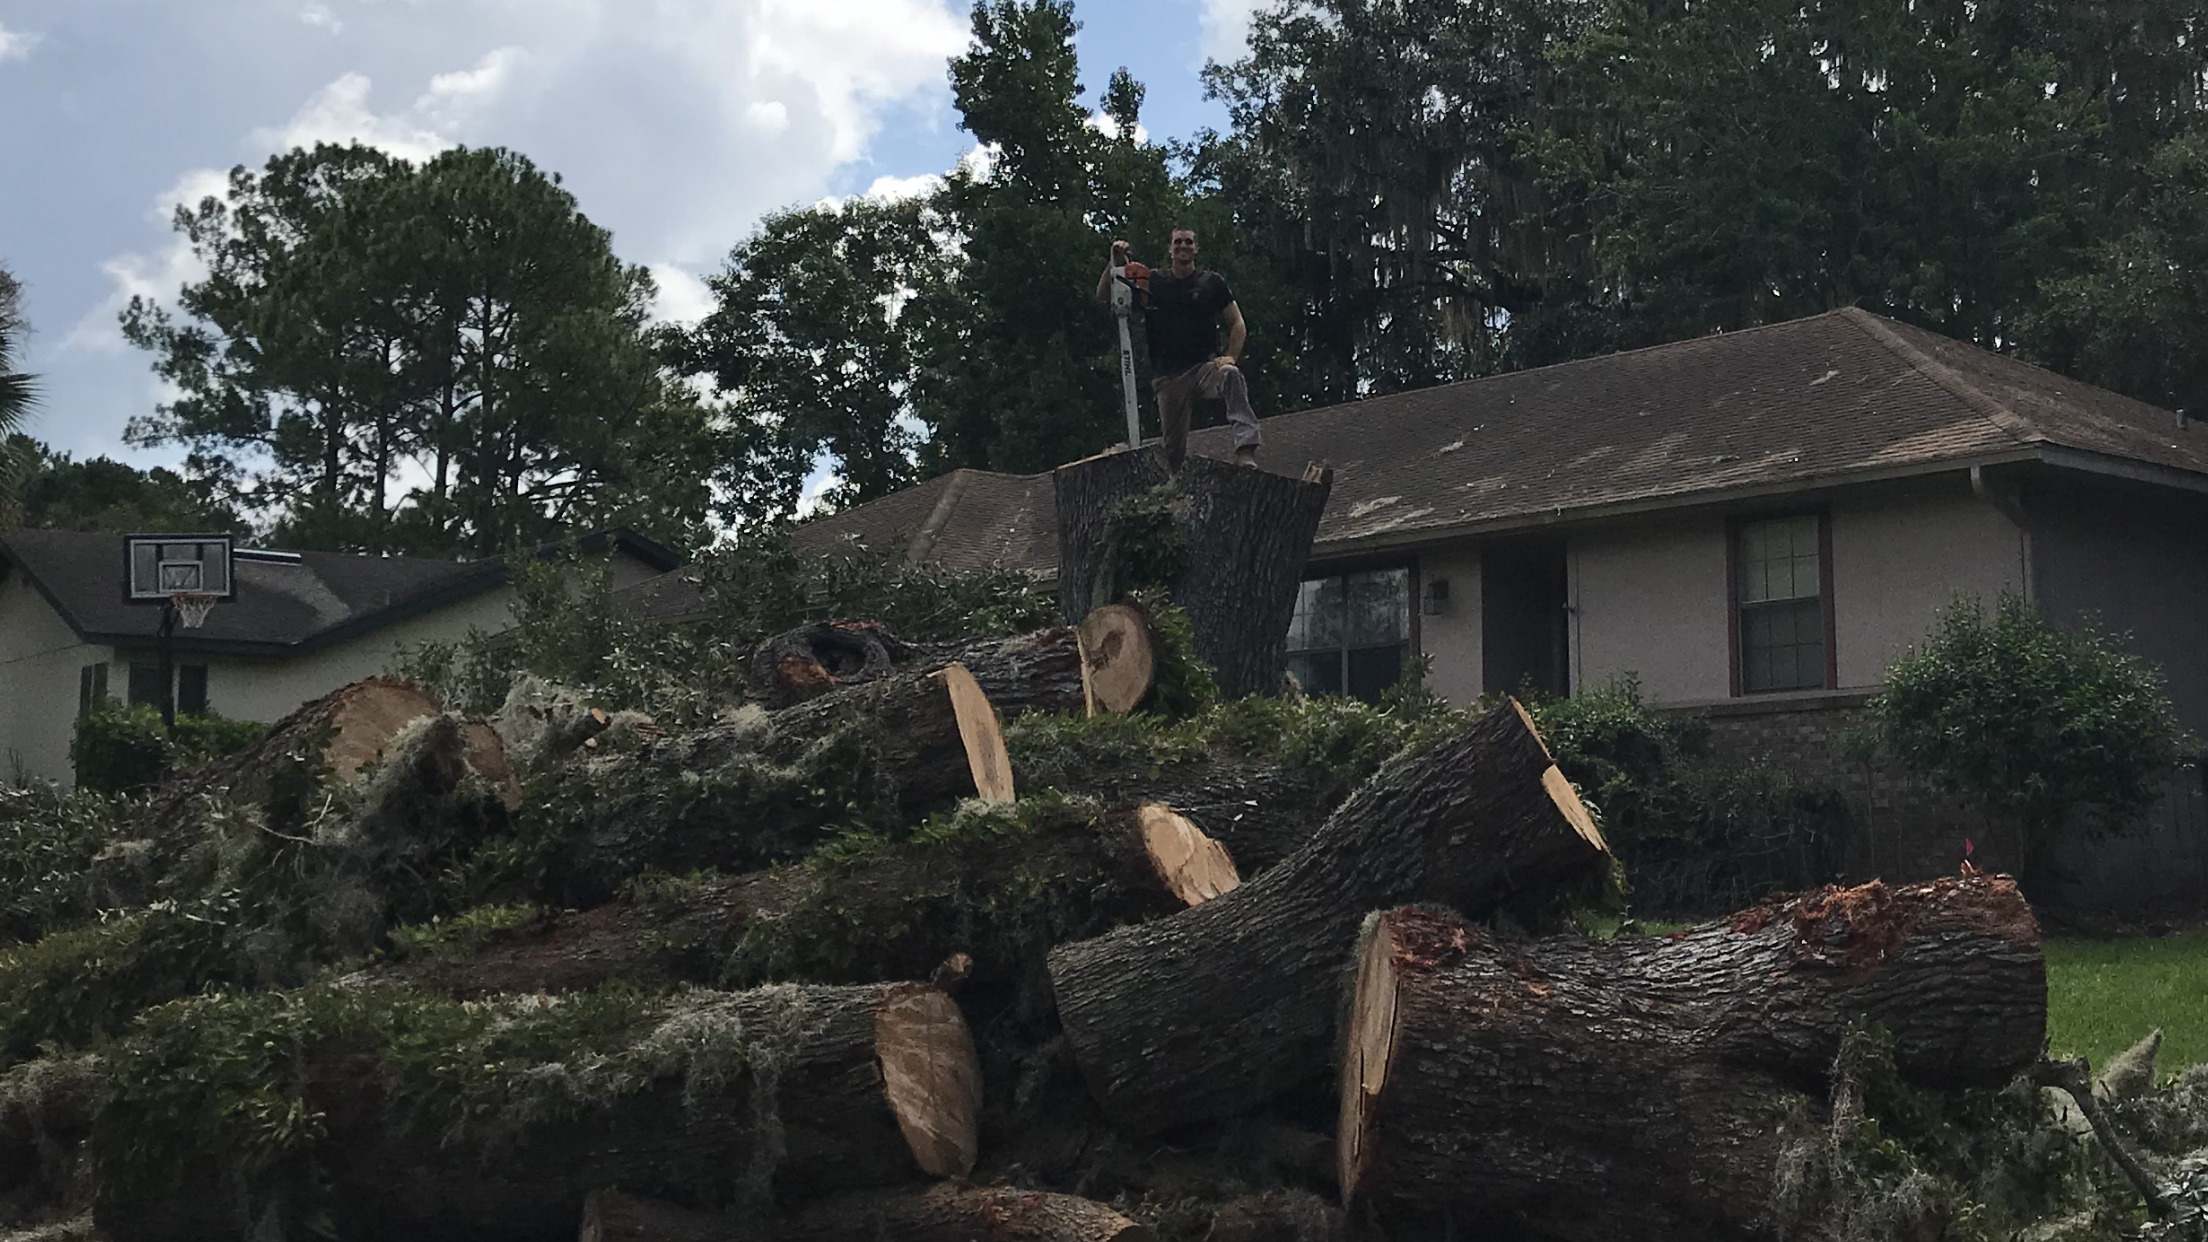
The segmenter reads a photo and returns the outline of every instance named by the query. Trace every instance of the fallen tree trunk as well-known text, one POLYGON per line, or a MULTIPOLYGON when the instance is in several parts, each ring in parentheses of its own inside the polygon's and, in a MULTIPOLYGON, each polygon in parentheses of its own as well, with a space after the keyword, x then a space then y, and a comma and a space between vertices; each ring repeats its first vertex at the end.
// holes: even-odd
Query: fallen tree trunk
POLYGON ((840 687, 887 678, 910 652, 907 646, 877 621, 823 621, 805 625, 760 642, 750 658, 750 679, 766 707, 778 709, 811 699, 840 687))
POLYGON ((1228 849, 1242 878, 1248 879, 1286 858, 1316 834, 1340 800, 1329 801, 1305 774, 1266 764, 1217 758, 1196 764, 1178 764, 1158 770, 1096 770, 1059 779, 1048 787, 1093 799, 1109 807, 1151 801, 1170 806, 1228 849))
POLYGON ((1058 531, 1058 575, 1060 611, 1069 625, 1144 585, 1161 584, 1191 618, 1198 655, 1211 665, 1224 695, 1278 694, 1285 669, 1285 639, 1302 575, 1331 487, 1330 471, 1312 482, 1192 456, 1176 475, 1157 454, 1136 451, 1104 454, 1060 467, 1053 473, 1058 531))
POLYGON ((348 784, 367 766, 380 760, 394 739, 413 721, 440 712, 439 704, 425 691, 399 679, 377 676, 354 682, 308 703, 278 721, 261 740, 238 754, 220 757, 164 783, 149 804, 146 822, 156 827, 176 823, 192 800, 209 795, 264 808, 283 818, 295 817, 296 807, 288 804, 325 781, 348 784))
MULTIPOLYGON (((311 1157, 347 1238, 516 1240, 573 1235, 591 1191, 613 1185, 687 1206, 739 1204, 755 1212, 767 1203, 935 1177, 962 1177, 973 1167, 978 1140, 980 1075, 972 1038, 955 1002, 926 984, 888 984, 853 988, 774 987, 736 993, 686 992, 616 1054, 525 1067, 483 1067, 506 1084, 457 1120, 425 1135, 411 1114, 436 1104, 396 1092, 423 1072, 394 1062, 401 1051, 307 1048, 304 1104, 322 1119, 311 1157)), ((181 1171, 175 1177, 129 1177, 101 1184, 96 1221, 118 1242, 236 1236, 241 1205, 249 1225, 264 1205, 232 1203, 181 1171)))
POLYGON ((900 1242, 1152 1242, 1154 1232, 1105 1205, 1071 1195, 1006 1188, 982 1188, 940 1184, 924 1190, 876 1192, 831 1201, 804 1210, 762 1233, 773 1242, 842 1242, 866 1239, 896 1239, 900 1242))
POLYGON ((1345 1201, 1387 1216, 1457 1209, 1559 1239, 1773 1237, 1801 1223, 1774 1220, 1775 1192, 1788 1121, 1820 1110, 1843 1037, 1853 1023, 1877 1023, 1893 1035, 1896 1070, 1922 1086, 2000 1085, 2036 1062, 2044 1042, 2046 994, 2037 923, 2012 882, 2004 879, 1945 880, 1890 891, 1878 883, 1784 899, 1665 938, 1506 940, 1434 908, 1402 908, 1372 919, 1363 935, 1340 1073, 1337 1155, 1345 1201))
POLYGON ((771 715, 753 708, 718 726, 643 741, 638 747, 563 765, 532 785, 525 816, 536 825, 546 853, 536 895, 568 905, 587 906, 605 901, 623 881, 655 867, 679 873, 707 867, 742 872, 809 853, 833 833, 861 828, 887 833, 901 830, 933 809, 964 797, 1009 802, 1016 791, 999 719, 965 667, 954 662, 932 672, 906 674, 833 692, 771 715))
POLYGON ((1060 947, 1049 955, 1050 975, 1060 1017, 1093 1094, 1120 1127, 1142 1133, 1235 1115, 1320 1078, 1330 1069, 1339 979, 1365 913, 1411 900, 1439 900, 1481 916, 1515 899, 1602 877, 1612 861, 1602 837, 1520 707, 1512 701, 1435 746, 1393 761, 1357 790, 1316 835, 1288 859, 1215 901, 1155 922, 1060 947))
POLYGON ((1083 935, 1182 909, 1235 887, 1240 880, 1224 850, 1170 808, 1151 805, 1095 814, 1074 806, 1010 839, 979 831, 969 838, 885 846, 859 855, 698 883, 669 882, 622 901, 571 914, 547 914, 469 945, 435 947, 382 964, 373 976, 464 1000, 505 992, 560 993, 591 989, 616 980, 639 985, 722 982, 742 986, 763 982, 862 983, 921 977, 956 952, 973 954, 984 982, 1018 978, 1040 968, 1050 928, 1083 935))
POLYGON ((786 708, 846 688, 906 674, 934 671, 954 662, 965 666, 1006 720, 1031 712, 1124 714, 1146 699, 1155 679, 1155 641, 1147 619, 1138 607, 1119 605, 1096 610, 1076 626, 1055 626, 1005 638, 991 638, 964 644, 915 644, 903 642, 877 622, 837 621, 805 626, 768 641, 754 655, 752 673, 769 708, 786 708))

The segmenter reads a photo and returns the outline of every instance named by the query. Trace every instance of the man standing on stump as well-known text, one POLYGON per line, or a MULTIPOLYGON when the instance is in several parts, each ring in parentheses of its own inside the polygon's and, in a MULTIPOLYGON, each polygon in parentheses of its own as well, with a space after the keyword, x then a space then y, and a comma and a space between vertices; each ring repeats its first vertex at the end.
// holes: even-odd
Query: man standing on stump
MULTIPOLYGON (((1262 438, 1239 362, 1247 335, 1245 323, 1227 281, 1218 273, 1196 267, 1197 239, 1194 230, 1178 226, 1170 234, 1170 268, 1150 271, 1146 290, 1137 290, 1136 305, 1143 310, 1164 450, 1169 466, 1177 470, 1184 461, 1193 405, 1198 396, 1223 399, 1235 432, 1235 461, 1254 468, 1262 438), (1224 323, 1229 334, 1224 351, 1219 350, 1217 328, 1224 323)), ((1128 263, 1128 242, 1114 241, 1111 260, 1098 284, 1098 301, 1109 302, 1113 268, 1128 263)))

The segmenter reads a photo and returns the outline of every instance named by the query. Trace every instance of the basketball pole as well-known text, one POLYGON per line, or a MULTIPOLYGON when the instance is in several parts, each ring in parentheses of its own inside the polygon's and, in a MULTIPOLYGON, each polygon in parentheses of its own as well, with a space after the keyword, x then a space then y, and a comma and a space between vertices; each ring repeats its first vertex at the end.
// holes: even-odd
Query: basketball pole
POLYGON ((177 617, 174 598, 164 598, 158 632, 159 642, 159 660, 161 687, 161 714, 166 735, 173 738, 175 731, 175 706, 172 639, 177 617))

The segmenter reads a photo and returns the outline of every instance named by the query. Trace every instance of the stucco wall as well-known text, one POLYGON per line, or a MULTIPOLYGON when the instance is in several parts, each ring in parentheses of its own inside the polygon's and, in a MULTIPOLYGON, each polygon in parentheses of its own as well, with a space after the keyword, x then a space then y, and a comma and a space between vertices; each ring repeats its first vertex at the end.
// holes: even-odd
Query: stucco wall
MULTIPOLYGON (((231 718, 273 722, 310 700, 357 679, 390 670, 401 646, 428 641, 452 641, 464 637, 472 627, 490 633, 511 627, 511 588, 502 588, 446 608, 373 631, 358 638, 287 659, 252 659, 180 656, 178 661, 208 665, 208 705, 212 711, 231 718)), ((127 663, 156 661, 157 653, 150 648, 118 651, 119 667, 111 680, 112 696, 120 700, 128 691, 127 663)))
POLYGON ((1483 596, 1479 545, 1466 542, 1426 551, 1419 559, 1419 579, 1424 584, 1440 579, 1448 580, 1450 598, 1445 612, 1419 617, 1420 651, 1430 659, 1429 688, 1452 703, 1470 703, 1482 693, 1483 648, 1482 643, 1483 596))
POLYGON ((0 781, 27 779, 72 782, 68 753, 76 716, 81 667, 109 657, 108 648, 83 644, 20 571, 0 572, 0 781))
POLYGON ((1572 534, 1567 541, 1568 590, 1572 612, 1569 632, 1574 691, 1603 686, 1624 673, 1638 673, 1646 698, 1659 703, 1725 698, 1730 687, 1724 518, 1714 515, 1646 518, 1572 534))
POLYGON ((2182 719, 2194 733, 2208 738, 2208 498, 2050 475, 2027 490, 2025 504, 2033 534, 2036 593, 2043 611, 2066 624, 2094 615, 2106 629, 2129 632, 2129 646, 2161 666, 2182 719))
POLYGON ((1971 493, 1966 477, 1953 476, 1934 485, 1836 497, 1830 505, 1835 649, 1839 689, 1881 685, 1892 662, 1931 631, 1937 611, 1959 592, 1970 592, 1990 602, 2002 591, 2019 589, 2024 583, 2024 533, 1993 504, 1971 493))

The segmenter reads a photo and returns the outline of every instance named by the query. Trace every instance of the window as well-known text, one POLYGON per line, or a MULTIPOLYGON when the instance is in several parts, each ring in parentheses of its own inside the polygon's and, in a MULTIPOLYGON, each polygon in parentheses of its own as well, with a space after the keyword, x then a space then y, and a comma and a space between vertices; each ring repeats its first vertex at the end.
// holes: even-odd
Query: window
POLYGON ((204 665, 180 665, 178 669, 177 700, 176 710, 179 714, 204 715, 207 711, 208 668, 204 665))
POLYGON ((108 696, 108 666, 104 662, 84 666, 80 671, 80 688, 79 719, 85 717, 105 704, 108 696))
POLYGON ((158 709, 163 707, 164 699, 160 665, 134 663, 129 666, 128 703, 133 706, 144 705, 158 709))
POLYGON ((1400 679, 1410 658, 1410 574, 1405 567, 1331 576, 1302 582, 1288 634, 1288 668, 1307 692, 1345 694, 1372 702, 1400 679))
POLYGON ((1827 688, 1830 656, 1825 578, 1830 563, 1823 517, 1814 514, 1742 523, 1737 529, 1734 563, 1736 576, 1734 586, 1738 689, 1744 693, 1827 688))

